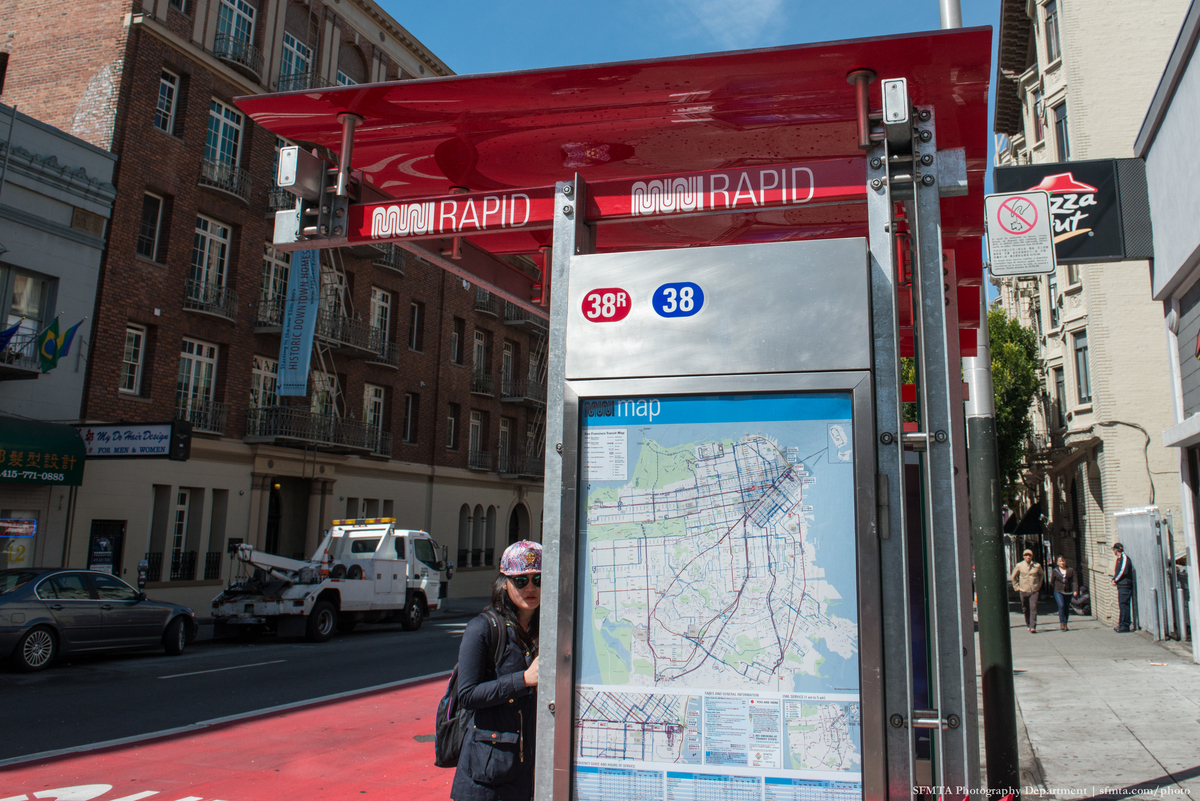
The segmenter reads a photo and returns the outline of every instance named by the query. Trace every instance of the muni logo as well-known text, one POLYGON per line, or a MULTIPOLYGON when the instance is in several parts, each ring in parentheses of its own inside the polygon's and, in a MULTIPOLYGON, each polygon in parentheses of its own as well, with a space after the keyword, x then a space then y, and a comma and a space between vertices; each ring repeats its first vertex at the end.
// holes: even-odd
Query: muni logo
POLYGON ((631 194, 631 206, 633 216, 644 216, 701 210, 704 206, 703 192, 704 188, 703 176, 682 177, 633 182, 631 194))
POLYGON ((431 233, 434 229, 435 203, 431 202, 396 205, 375 208, 372 214, 371 237, 377 238, 423 234, 431 233))

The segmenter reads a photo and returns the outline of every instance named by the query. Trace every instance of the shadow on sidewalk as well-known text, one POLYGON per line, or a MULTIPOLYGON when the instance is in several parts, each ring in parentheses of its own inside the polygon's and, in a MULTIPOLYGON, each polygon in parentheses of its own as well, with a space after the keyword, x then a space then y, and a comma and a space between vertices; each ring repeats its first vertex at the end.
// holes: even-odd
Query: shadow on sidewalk
POLYGON ((1188 769, 1112 790, 1108 792, 1085 797, 1077 801, 1125 801, 1131 797, 1147 792, 1157 791, 1189 779, 1200 777, 1200 765, 1188 769))

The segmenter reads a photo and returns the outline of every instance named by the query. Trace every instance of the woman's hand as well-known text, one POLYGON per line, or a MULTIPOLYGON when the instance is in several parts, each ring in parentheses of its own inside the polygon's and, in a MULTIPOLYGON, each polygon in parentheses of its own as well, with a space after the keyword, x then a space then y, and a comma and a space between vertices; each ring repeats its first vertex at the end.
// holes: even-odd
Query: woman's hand
POLYGON ((531 664, 524 672, 524 682, 527 687, 537 686, 538 682, 538 661, 540 657, 535 657, 531 664))

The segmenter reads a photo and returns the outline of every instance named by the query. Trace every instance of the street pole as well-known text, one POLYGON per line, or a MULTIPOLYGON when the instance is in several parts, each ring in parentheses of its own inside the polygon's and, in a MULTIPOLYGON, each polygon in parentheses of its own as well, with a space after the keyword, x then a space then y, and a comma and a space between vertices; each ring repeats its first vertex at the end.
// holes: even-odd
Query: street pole
MULTIPOLYGON (((994 404, 985 284, 981 292, 981 318, 977 336, 976 356, 962 359, 963 374, 968 386, 968 399, 965 404, 969 509, 972 531, 980 655, 986 772, 988 789, 1011 792, 1019 799, 1019 760, 1017 742, 1015 693, 1012 669, 1012 654, 1008 607, 1008 581, 1001 528, 1000 491, 994 404)), ((941 29, 962 28, 960 0, 939 0, 941 29)))

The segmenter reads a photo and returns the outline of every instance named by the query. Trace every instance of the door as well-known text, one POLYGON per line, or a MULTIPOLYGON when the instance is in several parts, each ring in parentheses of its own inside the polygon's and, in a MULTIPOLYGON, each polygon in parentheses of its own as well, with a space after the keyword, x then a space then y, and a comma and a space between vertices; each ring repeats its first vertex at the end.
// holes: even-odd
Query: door
POLYGON ((419 538, 412 541, 414 575, 417 587, 424 591, 426 599, 437 599, 439 595, 440 574, 437 568, 438 557, 432 541, 425 538, 419 538))
POLYGON ((92 520, 89 546, 88 569, 116 575, 121 575, 123 561, 123 543, 126 527, 126 521, 106 520, 92 520))
POLYGON ((95 596, 85 574, 77 572, 53 574, 43 581, 36 589, 37 595, 46 605, 58 624, 66 650, 85 649, 98 646, 102 640, 103 621, 101 603, 95 596))
POLYGON ((165 622, 163 608, 151 602, 138 600, 138 591, 120 579, 107 575, 90 574, 90 579, 96 592, 102 614, 103 638, 110 645, 144 645, 155 644, 160 640, 165 622))
POLYGON ((375 577, 375 605, 380 608, 387 607, 394 607, 403 603, 405 598, 407 542, 404 536, 393 536, 393 549, 382 548, 377 551, 374 563, 375 577))

